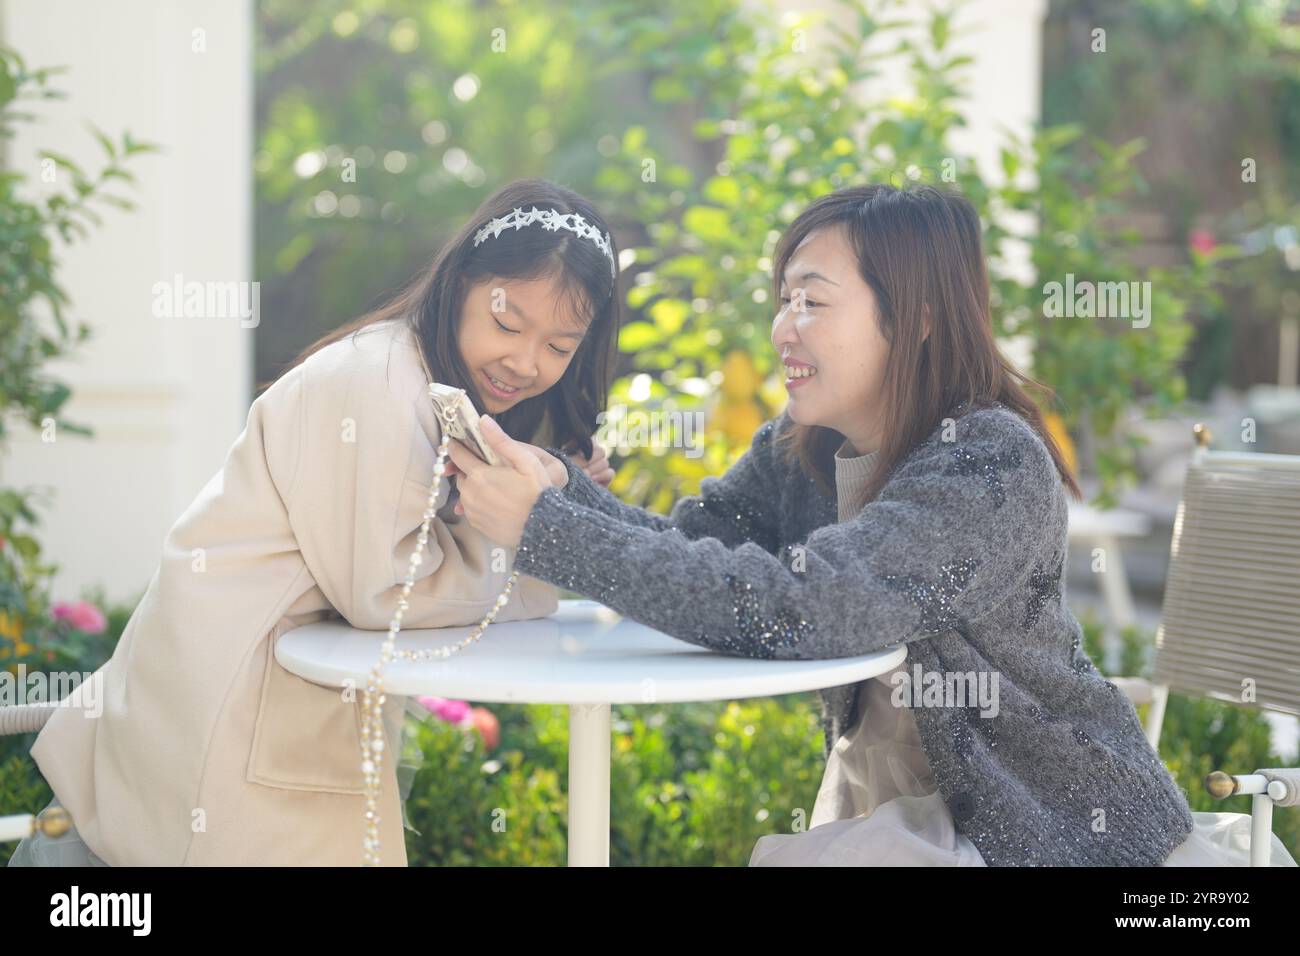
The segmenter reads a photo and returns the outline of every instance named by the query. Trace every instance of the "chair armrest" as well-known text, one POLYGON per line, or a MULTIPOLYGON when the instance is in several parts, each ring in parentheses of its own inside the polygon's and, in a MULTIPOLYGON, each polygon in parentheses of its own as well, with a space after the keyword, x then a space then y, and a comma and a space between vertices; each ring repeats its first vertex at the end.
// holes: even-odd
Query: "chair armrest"
POLYGON ((60 702, 39 702, 29 704, 4 706, 0 708, 0 736, 17 735, 40 731, 58 706, 60 702))
POLYGON ((1221 771, 1214 771, 1206 776, 1203 782, 1207 791, 1218 800, 1237 795, 1268 795, 1277 806, 1300 806, 1300 768, 1268 768, 1258 770, 1253 774, 1231 775, 1221 771))

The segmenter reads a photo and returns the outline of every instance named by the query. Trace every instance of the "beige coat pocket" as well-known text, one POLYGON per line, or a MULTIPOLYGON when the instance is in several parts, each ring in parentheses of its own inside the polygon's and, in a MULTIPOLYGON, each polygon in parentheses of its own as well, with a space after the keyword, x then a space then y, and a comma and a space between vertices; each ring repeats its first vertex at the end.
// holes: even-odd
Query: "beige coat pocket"
POLYGON ((265 669, 247 774, 248 781, 268 786, 300 790, 362 794, 364 781, 361 771, 361 717, 360 692, 352 702, 345 701, 343 689, 315 684, 287 671, 275 658, 274 647, 277 634, 273 631, 267 641, 265 669))

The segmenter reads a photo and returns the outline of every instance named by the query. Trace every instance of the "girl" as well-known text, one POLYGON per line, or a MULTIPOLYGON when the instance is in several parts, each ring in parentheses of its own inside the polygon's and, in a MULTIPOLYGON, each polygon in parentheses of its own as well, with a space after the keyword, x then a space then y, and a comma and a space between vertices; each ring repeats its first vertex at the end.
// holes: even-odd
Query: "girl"
MULTIPOLYGON (((620 317, 615 292, 617 249, 602 218, 583 197, 541 180, 512 183, 489 198, 411 285, 388 305, 324 337, 304 352, 256 401, 224 465, 170 530, 158 569, 110 659, 93 677, 102 691, 102 717, 67 705, 53 709, 31 752, 76 829, 55 841, 39 836, 22 841, 12 862, 129 865, 357 865, 363 838, 359 694, 310 683, 284 670, 273 656, 276 639, 294 627, 339 615, 358 628, 386 629, 394 613, 425 506, 441 432, 427 388, 431 380, 460 387, 516 437, 568 446, 606 483, 610 472, 590 441, 611 380, 620 317)), ((475 625, 490 610, 505 581, 496 544, 451 512, 446 480, 403 624, 410 628, 475 625)), ((380 815, 383 864, 407 864, 393 760, 385 760, 380 815)), ((498 620, 543 617, 557 608, 553 587, 522 576, 498 620)), ((390 694, 383 711, 389 741, 397 741, 406 699, 390 694)))
MULTIPOLYGON (((491 468, 452 443, 462 513, 489 538, 518 549, 518 570, 597 599, 623 614, 692 644, 753 658, 846 658, 905 642, 909 659, 892 674, 822 692, 827 769, 808 833, 761 838, 751 864, 1116 865, 1246 863, 1241 814, 1196 814, 1144 736, 1132 704, 1094 666, 1080 646, 1081 627, 1063 601, 1068 494, 1080 493, 1022 383, 1038 386, 1004 361, 994 343, 978 216, 966 199, 928 187, 867 186, 842 190, 816 201, 789 227, 776 252, 775 281, 781 304, 770 337, 787 370, 788 409, 758 430, 749 449, 724 476, 702 480, 701 495, 680 500, 667 518, 625 505, 584 477, 562 451, 551 450, 566 468, 557 488, 538 458, 484 416, 484 428, 505 461, 491 468)), ((1274 861, 1295 865, 1275 836, 1274 861)))

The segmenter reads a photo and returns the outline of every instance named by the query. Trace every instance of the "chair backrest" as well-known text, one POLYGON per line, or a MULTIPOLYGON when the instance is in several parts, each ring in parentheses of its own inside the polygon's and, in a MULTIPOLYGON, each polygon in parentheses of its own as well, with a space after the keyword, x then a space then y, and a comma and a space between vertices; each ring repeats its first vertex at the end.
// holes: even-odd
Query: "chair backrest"
POLYGON ((1300 716, 1300 456, 1208 451, 1208 433, 1200 431, 1202 441, 1189 466, 1173 530, 1169 568, 1153 666, 1153 680, 1178 691, 1300 716), (1254 700, 1244 693, 1253 681, 1254 700))

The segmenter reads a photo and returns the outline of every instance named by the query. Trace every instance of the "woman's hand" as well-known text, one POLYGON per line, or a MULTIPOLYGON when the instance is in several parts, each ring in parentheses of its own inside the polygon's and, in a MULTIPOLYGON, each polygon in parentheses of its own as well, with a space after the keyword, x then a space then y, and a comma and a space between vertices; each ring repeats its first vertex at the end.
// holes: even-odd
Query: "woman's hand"
POLYGON ((527 443, 517 443, 535 455, 542 463, 553 485, 561 488, 567 486, 568 476, 568 471, 562 462, 543 449, 527 443))
POLYGON ((465 514, 470 525, 493 541, 508 547, 517 547, 529 514, 542 491, 552 486, 551 477, 541 459, 530 450, 531 446, 511 439, 492 418, 484 414, 480 418, 480 428, 487 443, 502 461, 490 466, 457 440, 449 443, 449 454, 459 476, 458 487, 460 499, 455 512, 465 514))
POLYGON ((593 439, 592 443, 593 449, 592 458, 588 461, 580 454, 570 455, 571 459, 583 469, 593 481, 607 488, 616 474, 609 462, 605 450, 593 439))

